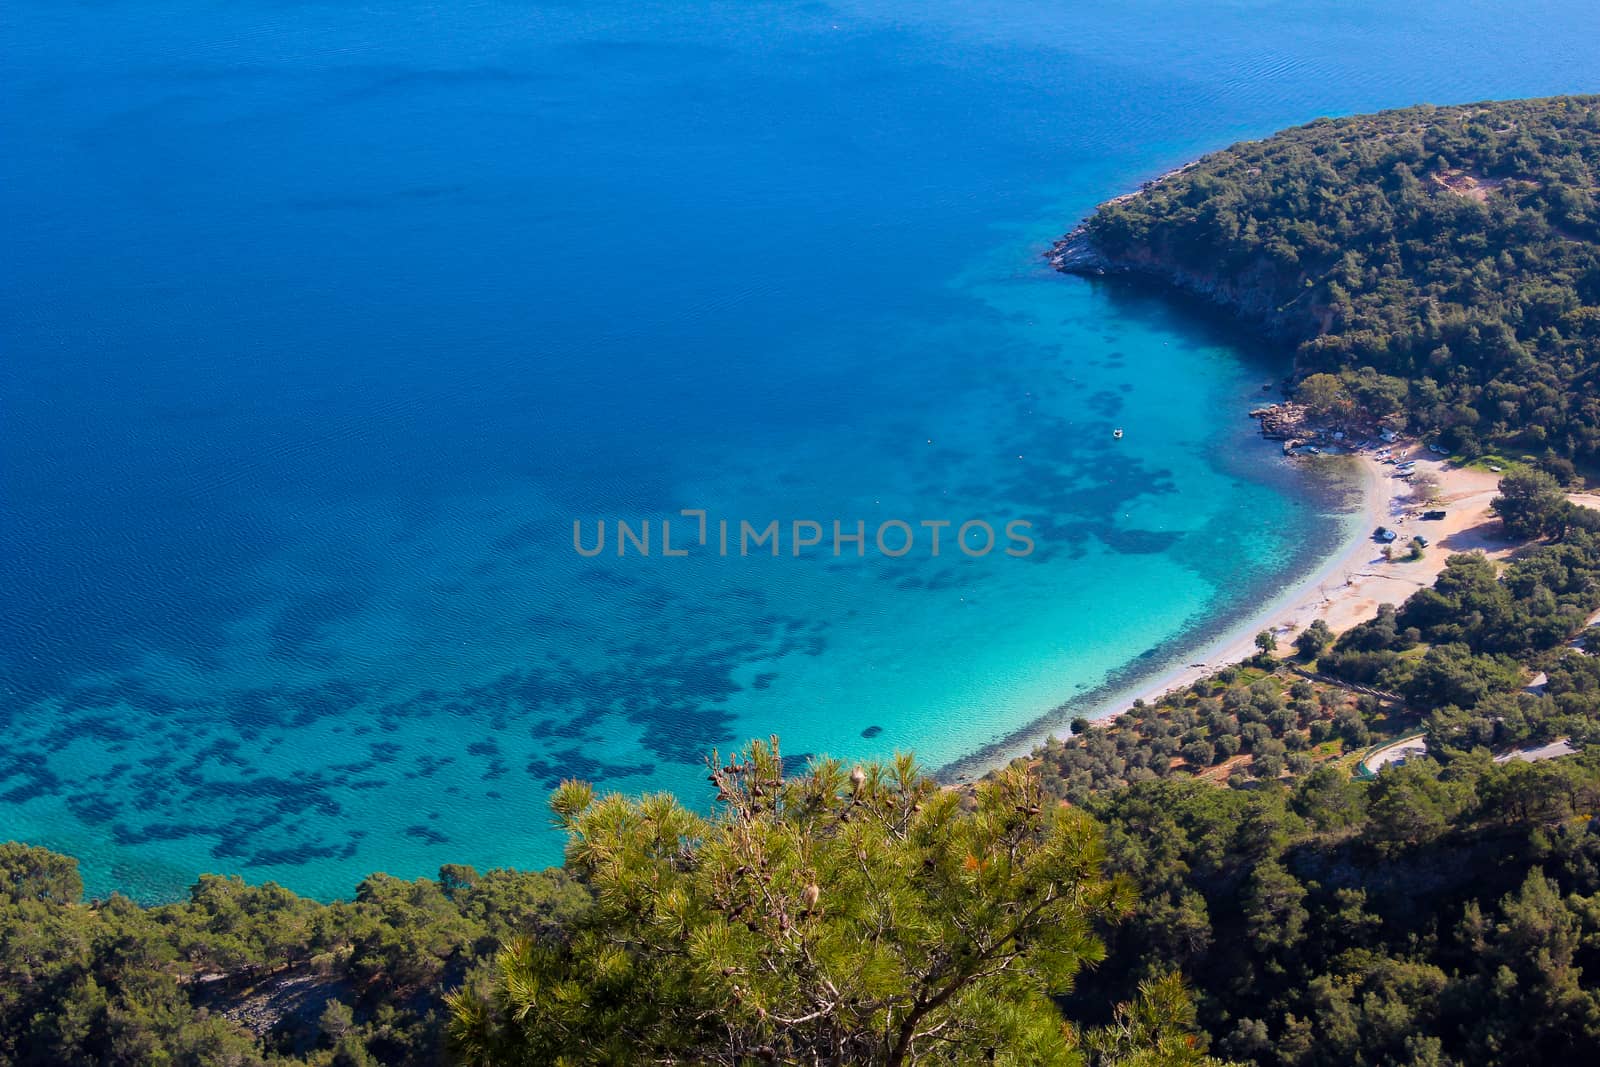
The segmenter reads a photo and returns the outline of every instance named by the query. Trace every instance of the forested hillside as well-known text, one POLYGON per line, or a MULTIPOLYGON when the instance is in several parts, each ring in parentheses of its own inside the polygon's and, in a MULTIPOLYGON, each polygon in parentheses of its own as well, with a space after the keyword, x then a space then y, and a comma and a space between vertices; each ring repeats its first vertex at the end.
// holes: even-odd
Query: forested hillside
POLYGON ((1057 266, 1085 273, 1130 272, 1156 276, 1232 308, 1296 345, 1302 371, 1348 372, 1353 385, 1361 368, 1402 379, 1400 391, 1363 389, 1384 415, 1389 407, 1463 454, 1502 442, 1588 458, 1600 448, 1600 96, 1402 109, 1346 119, 1326 119, 1215 153, 1130 195, 1105 204, 1055 251, 1057 266))
POLYGON ((1592 821, 1600 801, 1600 761, 1589 755, 1537 764, 1494 764, 1484 755, 1440 765, 1428 759, 1385 770, 1369 785, 1332 766, 1318 768, 1292 784, 1245 790, 1218 789, 1190 779, 1148 782, 1097 796, 1088 807, 1107 827, 1108 868, 1133 880, 1140 904, 1132 921, 1110 930, 1108 962, 1082 981, 1067 1010, 1089 1010, 1145 974, 1175 966, 1201 991, 1200 1020, 1222 1056, 1265 1065, 1507 1065, 1584 1062, 1600 1044, 1600 840, 1592 821))
POLYGON ((1081 811, 1046 803, 1037 775, 1015 768, 964 799, 899 766, 869 768, 858 785, 836 765, 784 780, 758 750, 753 774, 710 823, 667 798, 599 800, 570 786, 555 801, 575 833, 567 871, 481 875, 456 867, 432 882, 371 878, 352 902, 321 906, 279 889, 204 878, 188 902, 147 910, 120 898, 84 904, 71 860, 14 845, 0 852, 0 1062, 24 1064, 263 1064, 996 1063, 1152 1067, 1230 1063, 1468 1065, 1578 1062, 1600 1042, 1600 758, 1493 764, 1484 752, 1408 763, 1365 784, 1334 764, 1229 790, 1181 773, 1092 794, 1081 811))
POLYGON ((1261 1064, 1514 1064, 1568 1060, 1600 1045, 1600 658, 1589 619, 1600 605, 1600 542, 1590 531, 1600 516, 1569 504, 1548 474, 1527 470, 1507 476, 1495 509, 1522 535, 1553 537, 1502 568, 1478 553, 1452 556, 1436 583, 1341 635, 1312 627, 1285 660, 1267 652, 1101 726, 1079 721, 1071 738, 1053 740, 1036 754, 1046 790, 1092 812, 1107 829, 1108 868, 1134 880, 1139 902, 1133 920, 1108 931, 1108 962, 1080 982, 1068 1009, 1088 1012, 1140 979, 1175 965, 1199 993, 1199 1021, 1225 1056, 1261 1064), (1385 741, 1416 736, 1428 752, 1372 774, 1361 765, 1385 741), (1583 754, 1536 759, 1576 746, 1583 754))
POLYGON ((1084 812, 1047 802, 1036 773, 1012 767, 967 794, 943 789, 908 758, 850 769, 828 760, 787 775, 776 744, 759 744, 710 765, 717 802, 706 816, 667 796, 599 797, 585 784, 566 782, 551 803, 570 836, 566 869, 528 873, 445 868, 437 881, 370 877, 351 901, 322 906, 278 888, 204 877, 184 903, 144 909, 122 898, 85 903, 73 860, 13 843, 0 850, 0 1062, 23 1064, 433 1064, 885 1064, 976 1063, 1172 1067, 1212 1065, 1181 977, 1159 968, 1135 980, 1124 1004, 1101 1005, 1096 1026, 1074 1025, 1051 1000, 1104 955, 1103 934, 1132 910, 1128 884, 1105 873, 1103 830, 1084 812))
POLYGON ((379 874, 362 881, 351 900, 324 906, 274 885, 250 886, 235 878, 202 876, 185 902, 146 909, 120 896, 85 903, 74 859, 13 843, 0 845, 0 1064, 251 1065, 274 1059, 356 1067, 371 1064, 417 1065, 443 1062, 443 992, 514 936, 551 937, 590 905, 588 889, 560 870, 479 873, 463 866, 445 867, 437 880, 404 881, 379 874))

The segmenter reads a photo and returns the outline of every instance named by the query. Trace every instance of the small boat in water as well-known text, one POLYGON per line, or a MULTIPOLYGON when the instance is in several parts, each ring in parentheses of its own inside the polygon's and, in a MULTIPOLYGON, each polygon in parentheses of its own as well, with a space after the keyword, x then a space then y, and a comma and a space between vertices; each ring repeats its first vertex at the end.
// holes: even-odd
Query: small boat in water
POLYGON ((1122 439, 1124 431, 1120 428, 1116 428, 1113 432, 1114 439, 1122 439))

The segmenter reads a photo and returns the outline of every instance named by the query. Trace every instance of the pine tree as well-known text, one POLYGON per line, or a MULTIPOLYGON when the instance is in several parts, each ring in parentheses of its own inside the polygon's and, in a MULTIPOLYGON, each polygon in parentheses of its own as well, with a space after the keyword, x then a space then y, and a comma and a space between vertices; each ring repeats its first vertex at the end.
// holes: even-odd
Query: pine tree
POLYGON ((591 887, 598 905, 560 944, 515 941, 499 955, 497 975, 452 997, 452 1044, 463 1062, 478 1064, 616 1064, 632 1062, 902 1064, 979 1062, 1045 1064, 1112 1063, 1159 1048, 1162 1055, 1130 1062, 1206 1063, 1192 1035, 1193 1010, 1180 983, 1158 983, 1124 1010, 1119 1033, 1081 1034, 1065 1021, 1051 999, 1105 952, 1095 928, 1129 912, 1126 885, 1103 877, 1101 833, 1086 814, 1047 799, 1034 771, 1019 765, 980 785, 968 799, 922 775, 909 755, 852 769, 832 760, 817 761, 802 776, 786 777, 776 738, 709 765, 718 804, 705 818, 666 795, 597 798, 589 785, 567 781, 551 800, 559 824, 568 831, 567 867, 591 887))

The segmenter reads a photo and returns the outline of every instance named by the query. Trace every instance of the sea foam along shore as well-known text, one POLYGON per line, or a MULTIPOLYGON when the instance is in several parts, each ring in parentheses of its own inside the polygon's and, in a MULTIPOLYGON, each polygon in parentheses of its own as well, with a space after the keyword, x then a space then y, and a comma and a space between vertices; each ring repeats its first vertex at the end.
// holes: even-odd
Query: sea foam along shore
POLYGON ((1334 458, 1356 464, 1360 479, 1360 505, 1348 516, 1349 532, 1332 554, 1306 578, 1292 582, 1259 611, 1249 613, 1219 637, 1176 654, 1130 683, 1088 699, 1069 702, 1005 739, 940 769, 945 780, 968 780, 1030 753, 1052 734, 1064 735, 1072 718, 1109 719, 1124 712, 1137 700, 1151 701, 1255 654, 1255 635, 1265 630, 1277 635, 1281 655, 1292 654, 1292 639, 1319 617, 1338 633, 1375 616, 1381 603, 1399 603, 1417 589, 1431 585, 1452 552, 1479 551, 1502 557, 1516 546, 1502 539, 1489 507, 1499 481, 1491 472, 1452 466, 1413 444, 1401 443, 1394 450, 1417 458, 1417 469, 1435 474, 1440 487, 1434 507, 1446 511, 1444 520, 1422 520, 1409 486, 1373 453, 1334 458), (1402 545, 1420 533, 1431 544, 1421 561, 1385 560, 1371 533, 1381 524, 1398 530, 1402 545))

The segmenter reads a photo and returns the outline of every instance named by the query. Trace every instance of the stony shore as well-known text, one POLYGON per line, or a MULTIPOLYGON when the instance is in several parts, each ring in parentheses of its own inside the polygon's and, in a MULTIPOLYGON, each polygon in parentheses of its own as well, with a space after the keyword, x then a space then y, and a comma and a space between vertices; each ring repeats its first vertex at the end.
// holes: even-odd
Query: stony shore
MULTIPOLYGON (((1044 257, 1057 271, 1088 277, 1119 275, 1142 277, 1199 298, 1250 323, 1276 339, 1299 339, 1315 331, 1306 308, 1276 307, 1268 295, 1270 287, 1264 283, 1274 268, 1266 262, 1224 275, 1211 269, 1182 263, 1169 250, 1158 248, 1135 248, 1113 255, 1094 241, 1091 216, 1053 244, 1044 257)), ((1190 163, 1144 184, 1139 190, 1113 198, 1100 207, 1135 199, 1161 183, 1195 165, 1190 163)))

